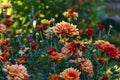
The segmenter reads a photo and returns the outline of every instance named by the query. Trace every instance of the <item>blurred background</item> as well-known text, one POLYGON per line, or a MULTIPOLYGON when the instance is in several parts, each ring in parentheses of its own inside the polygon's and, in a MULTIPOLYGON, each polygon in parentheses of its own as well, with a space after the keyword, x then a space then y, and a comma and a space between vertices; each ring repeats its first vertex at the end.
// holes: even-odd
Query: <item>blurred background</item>
MULTIPOLYGON (((39 24, 42 19, 48 19, 55 18, 56 22, 57 22, 61 21, 65 19, 62 14, 69 9, 73 9, 74 11, 79 13, 79 17, 77 21, 74 22, 78 27, 83 29, 85 28, 92 27, 96 27, 99 23, 103 23, 105 26, 106 30, 106 32, 111 24, 113 28, 112 29, 110 38, 110 42, 116 44, 120 49, 120 0, 0 0, 0 7, 10 4, 12 5, 12 8, 8 9, 7 11, 7 14, 11 15, 11 19, 12 18, 14 22, 12 26, 10 27, 11 29, 12 27, 13 33, 15 29, 24 29, 24 27, 28 27, 26 28, 29 29, 31 28, 31 23, 33 20, 37 20, 37 24, 39 24)), ((5 13, 6 13, 5 11, 2 11, 1 7, 0 10, 0 14, 5 13)), ((0 20, 2 20, 3 16, 0 16, 0 20)))

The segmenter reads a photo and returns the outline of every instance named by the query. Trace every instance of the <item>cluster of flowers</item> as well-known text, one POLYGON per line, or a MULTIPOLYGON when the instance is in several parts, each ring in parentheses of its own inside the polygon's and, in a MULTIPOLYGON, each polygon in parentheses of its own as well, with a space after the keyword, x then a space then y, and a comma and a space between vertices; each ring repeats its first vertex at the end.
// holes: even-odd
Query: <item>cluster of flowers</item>
POLYGON ((109 42, 103 40, 99 40, 95 42, 95 45, 99 48, 103 50, 109 57, 113 58, 118 59, 120 55, 119 56, 119 51, 115 46, 115 45, 109 43, 109 42))
MULTIPOLYGON (((94 32, 95 32, 93 28, 88 28, 83 31, 78 29, 76 25, 70 23, 71 19, 77 20, 78 16, 78 13, 73 11, 75 10, 73 9, 68 9, 67 11, 63 13, 63 17, 64 16, 69 19, 67 20, 70 22, 64 21, 60 22, 56 24, 55 25, 55 20, 53 17, 51 20, 43 19, 40 24, 37 24, 35 20, 33 20, 33 30, 30 32, 31 34, 25 35, 25 39, 27 44, 27 45, 20 43, 20 40, 18 40, 19 45, 13 49, 12 46, 17 46, 13 44, 11 44, 11 38, 4 38, 0 40, 0 61, 4 62, 4 71, 8 73, 7 78, 9 80, 29 80, 30 75, 24 65, 25 61, 29 58, 29 54, 31 56, 31 53, 29 52, 35 53, 35 54, 32 54, 32 56, 36 55, 39 56, 39 54, 37 54, 38 50, 43 49, 45 49, 48 54, 47 55, 52 63, 56 63, 61 61, 65 59, 67 59, 68 63, 75 65, 73 66, 68 67, 61 72, 57 72, 60 74, 54 73, 45 73, 50 76, 48 76, 48 80, 80 80, 82 77, 83 73, 87 73, 86 76, 92 77, 97 74, 94 70, 96 66, 92 61, 91 58, 95 57, 93 56, 86 57, 85 55, 86 53, 88 54, 90 50, 94 50, 89 48, 91 45, 95 47, 97 46, 97 47, 105 53, 106 53, 106 57, 108 56, 111 58, 115 59, 119 59, 120 56, 119 51, 114 45, 109 43, 109 42, 102 40, 92 41, 92 37, 94 36, 94 32), (20 55, 20 58, 18 55, 17 60, 15 57, 15 64, 11 63, 9 57, 12 56, 8 53, 11 52, 11 54, 13 50, 13 53, 16 48, 17 50, 20 55), (86 41, 83 39, 81 37, 82 34, 85 34, 85 36, 89 37, 90 40, 86 41), (57 47, 54 43, 58 43, 61 47, 62 46, 59 50, 57 47), (44 44, 41 46, 38 45, 43 43, 44 43, 48 44, 44 47, 46 48, 42 48, 44 44), (53 42, 53 38, 55 38, 57 37, 58 42, 53 42), (53 24, 52 28, 51 26, 50 28, 52 22, 53 24), (32 33, 34 31, 35 31, 32 36, 32 33), (23 45, 25 46, 23 48, 22 44, 23 45), (48 42, 49 44, 46 43, 48 42), (28 54, 25 53, 27 53, 28 51, 28 54)), ((8 14, 4 16, 5 20, 0 21, 0 34, 5 34, 8 32, 7 28, 9 27, 8 26, 12 25, 13 21, 10 17, 8 14)), ((24 37, 20 34, 23 33, 22 29, 17 29, 16 32, 17 38, 21 37, 21 35, 23 39, 24 37)), ((98 61, 98 62, 103 63, 101 62, 105 62, 108 60, 104 57, 97 57, 98 61)), ((104 25, 99 23, 98 28, 100 31, 104 30, 104 25)), ((102 80, 108 80, 110 79, 106 76, 103 76, 102 80)), ((3 6, 2 9, 6 9, 12 7, 10 6, 3 6)), ((39 17, 39 15, 35 15, 35 18, 38 19, 39 17)), ((92 2, 94 2, 94 0, 89 0, 92 2)), ((80 0, 78 1, 82 1, 84 0, 80 0)), ((21 42, 23 40, 22 38, 21 42)), ((97 67, 99 65, 98 63, 97 67)), ((31 62, 30 60, 29 63, 31 62)))

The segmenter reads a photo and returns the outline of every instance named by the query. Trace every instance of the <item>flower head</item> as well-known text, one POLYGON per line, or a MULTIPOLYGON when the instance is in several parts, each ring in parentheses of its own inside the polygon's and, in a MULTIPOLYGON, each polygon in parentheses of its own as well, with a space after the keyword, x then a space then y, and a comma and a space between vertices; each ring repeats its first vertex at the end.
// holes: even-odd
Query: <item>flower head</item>
POLYGON ((29 76, 25 67, 22 65, 14 64, 16 65, 7 65, 6 68, 8 74, 7 78, 9 79, 7 80, 29 80, 29 76))
POLYGON ((103 50, 104 50, 104 51, 109 57, 117 59, 119 58, 119 51, 114 45, 110 44, 107 45, 106 44, 103 50))
POLYGON ((98 24, 98 28, 101 30, 105 29, 104 28, 104 25, 102 24, 98 24))
POLYGON ((42 19, 44 20, 41 20, 41 23, 46 26, 49 26, 50 25, 50 21, 46 19, 42 19))
POLYGON ((68 9, 67 11, 62 14, 67 18, 70 18, 77 19, 78 15, 78 13, 73 11, 72 9, 68 9))
POLYGON ((12 19, 7 19, 6 24, 8 26, 12 25, 13 21, 12 19))
POLYGON ((95 45, 101 49, 104 49, 105 45, 109 44, 109 42, 102 40, 97 40, 95 43, 95 45))
POLYGON ((106 76, 104 76, 103 75, 102 80, 108 80, 110 79, 106 76))
POLYGON ((50 53, 49 52, 49 57, 51 61, 59 61, 63 59, 65 57, 64 54, 60 53, 56 52, 58 51, 54 51, 50 53))
POLYGON ((6 39, 1 39, 0 42, 0 46, 1 46, 5 45, 10 46, 10 39, 8 38, 4 38, 6 39))
POLYGON ((33 41, 33 37, 32 36, 28 36, 27 39, 29 41, 33 41))
POLYGON ((63 48, 62 49, 62 53, 66 54, 67 55, 74 55, 78 52, 77 51, 75 47, 74 43, 70 42, 66 42, 63 48))
POLYGON ((3 9, 7 9, 12 7, 12 5, 10 4, 4 4, 6 5, 2 5, 1 8, 3 9))
POLYGON ((38 30, 43 30, 44 28, 45 27, 41 24, 37 25, 37 27, 38 30))
POLYGON ((6 31, 6 26, 4 24, 0 24, 0 33, 5 33, 6 31))
POLYGON ((66 69, 62 72, 60 73, 60 77, 61 77, 65 80, 79 80, 79 77, 81 73, 76 69, 72 68, 68 68, 66 69))
POLYGON ((31 44, 31 48, 34 49, 38 48, 37 47, 37 43, 35 42, 31 44))
POLYGON ((57 23, 57 24, 55 28, 55 32, 59 35, 64 35, 65 34, 71 37, 76 36, 80 35, 79 34, 79 32, 77 28, 76 29, 76 25, 71 24, 67 22, 61 21, 63 22, 57 23))
POLYGON ((9 58, 9 53, 4 53, 0 54, 0 60, 5 61, 9 58))
POLYGON ((94 33, 94 29, 90 28, 88 29, 86 29, 86 34, 89 36, 93 36, 94 33))
POLYGON ((119 58, 119 51, 114 45, 109 43, 109 42, 103 40, 99 40, 95 42, 95 45, 104 51, 108 56, 112 58, 117 59, 119 58))
POLYGON ((92 62, 91 61, 87 59, 81 58, 80 63, 82 70, 88 73, 90 77, 91 76, 94 75, 92 62))
POLYGON ((22 33, 23 30, 22 29, 18 29, 17 31, 16 29, 16 34, 18 35, 22 33))

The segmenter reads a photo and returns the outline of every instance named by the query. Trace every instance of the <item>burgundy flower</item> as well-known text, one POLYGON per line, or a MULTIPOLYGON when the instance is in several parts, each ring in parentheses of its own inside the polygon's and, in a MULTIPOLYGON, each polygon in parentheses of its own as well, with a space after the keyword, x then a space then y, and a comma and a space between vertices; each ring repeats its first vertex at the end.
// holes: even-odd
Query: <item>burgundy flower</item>
POLYGON ((10 15, 8 14, 3 15, 7 18, 10 18, 10 15))
POLYGON ((93 36, 94 33, 94 29, 90 28, 88 29, 86 29, 86 34, 89 36, 93 36))
POLYGON ((51 52, 56 52, 58 51, 54 48, 48 48, 46 49, 49 54, 53 53, 51 52))
POLYGON ((12 19, 8 19, 6 22, 7 27, 8 26, 12 25, 13 21, 12 19))
POLYGON ((105 45, 104 49, 103 49, 106 54, 110 57, 116 59, 120 58, 119 57, 119 51, 114 45, 110 44, 106 45, 105 45))
POLYGON ((40 17, 39 14, 36 14, 35 17, 37 19, 41 18, 40 17))
POLYGON ((32 38, 34 37, 31 36, 27 37, 28 42, 29 41, 32 41, 34 39, 32 38))
POLYGON ((34 49, 38 48, 37 47, 37 43, 35 42, 31 44, 31 48, 34 49))
POLYGON ((39 30, 43 30, 44 26, 42 24, 38 24, 40 25, 37 25, 37 29, 39 30))
POLYGON ((88 48, 88 45, 84 45, 80 48, 84 51, 88 48))
POLYGON ((101 30, 105 29, 104 28, 104 25, 102 24, 98 24, 98 28, 101 30))
POLYGON ((108 80, 110 79, 106 76, 105 76, 101 79, 104 80, 108 80))

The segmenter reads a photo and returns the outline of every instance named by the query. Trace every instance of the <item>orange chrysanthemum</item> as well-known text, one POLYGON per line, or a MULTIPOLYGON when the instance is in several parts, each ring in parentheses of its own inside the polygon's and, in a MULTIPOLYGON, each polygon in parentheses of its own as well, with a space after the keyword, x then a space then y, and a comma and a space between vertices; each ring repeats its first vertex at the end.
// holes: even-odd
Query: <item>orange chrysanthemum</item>
POLYGON ((69 68, 65 69, 61 74, 60 72, 60 77, 61 77, 65 80, 79 80, 79 77, 81 73, 77 70, 73 68, 69 68))
POLYGON ((92 62, 91 61, 87 59, 81 58, 80 62, 81 61, 80 63, 82 70, 88 73, 90 77, 91 76, 94 75, 92 62))
POLYGON ((59 35, 64 35, 65 34, 71 37, 76 36, 80 35, 79 34, 79 32, 77 28, 76 29, 76 25, 71 24, 67 22, 61 21, 63 22, 57 23, 57 24, 55 28, 55 32, 59 35))
POLYGON ((67 18, 70 18, 77 19, 78 15, 78 13, 73 11, 72 9, 68 9, 67 11, 63 13, 63 16, 67 18))
POLYGON ((64 54, 60 53, 53 51, 55 52, 50 53, 49 56, 50 60, 53 61, 59 61, 63 59, 65 57, 64 54))

